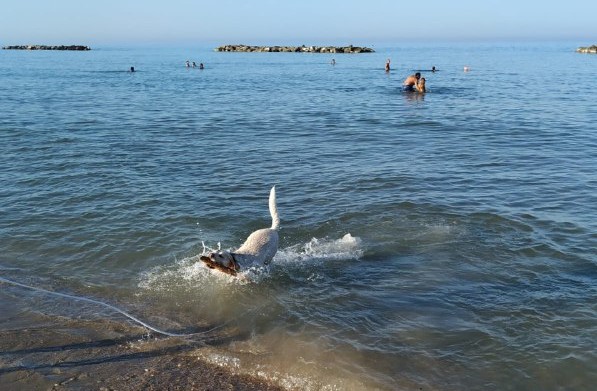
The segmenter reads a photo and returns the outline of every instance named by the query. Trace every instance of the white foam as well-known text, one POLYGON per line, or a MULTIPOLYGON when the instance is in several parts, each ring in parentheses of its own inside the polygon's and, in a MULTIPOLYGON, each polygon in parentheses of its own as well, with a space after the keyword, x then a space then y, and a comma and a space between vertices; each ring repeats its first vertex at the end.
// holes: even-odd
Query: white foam
POLYGON ((289 362, 283 357, 279 357, 266 351, 259 354, 248 354, 240 353, 240 357, 232 352, 218 351, 208 347, 194 352, 199 359, 220 367, 226 368, 236 374, 250 375, 278 385, 287 390, 311 390, 326 391, 357 390, 368 389, 358 378, 346 378, 345 374, 329 371, 324 364, 313 361, 308 362, 301 356, 297 357, 289 362))
POLYGON ((204 351, 196 351, 198 358, 217 366, 225 368, 236 374, 248 374, 279 385, 283 388, 289 390, 310 390, 333 391, 338 391, 347 388, 334 384, 327 384, 318 379, 311 378, 312 373, 299 374, 289 373, 275 369, 275 365, 253 362, 249 359, 242 360, 234 355, 214 351, 208 348, 204 351))
POLYGON ((363 254, 363 250, 361 247, 362 240, 348 233, 339 239, 333 239, 323 238, 325 239, 312 238, 308 243, 295 245, 278 251, 274 260, 277 263, 300 263, 316 261, 359 259, 363 254))

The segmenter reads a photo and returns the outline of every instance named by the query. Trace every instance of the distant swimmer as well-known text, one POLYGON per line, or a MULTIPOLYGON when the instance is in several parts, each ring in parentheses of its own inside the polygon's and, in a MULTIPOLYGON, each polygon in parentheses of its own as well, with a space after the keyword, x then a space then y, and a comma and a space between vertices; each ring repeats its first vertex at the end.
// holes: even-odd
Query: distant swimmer
POLYGON ((185 63, 186 67, 189 68, 190 66, 190 62, 188 59, 185 63))
POLYGON ((135 68, 134 67, 130 67, 130 72, 135 72, 135 68))
POLYGON ((430 72, 435 73, 436 71, 440 71, 434 66, 433 66, 429 69, 413 69, 414 72, 430 72))
POLYGON ((193 60, 192 65, 192 67, 195 68, 198 66, 196 64, 193 60))
POLYGON ((205 64, 201 63, 200 62, 199 69, 204 69, 204 65, 205 64))
POLYGON ((387 59, 386 63, 385 64, 385 71, 388 72, 390 71, 390 59, 387 59))
POLYGON ((331 61, 331 65, 336 65, 336 63, 335 59, 332 59, 331 61))
POLYGON ((413 75, 408 76, 405 80, 404 80, 402 89, 406 92, 411 92, 415 91, 416 88, 421 77, 421 74, 418 72, 413 75))
POLYGON ((468 66, 464 66, 464 72, 469 72, 470 71, 470 67, 468 66))

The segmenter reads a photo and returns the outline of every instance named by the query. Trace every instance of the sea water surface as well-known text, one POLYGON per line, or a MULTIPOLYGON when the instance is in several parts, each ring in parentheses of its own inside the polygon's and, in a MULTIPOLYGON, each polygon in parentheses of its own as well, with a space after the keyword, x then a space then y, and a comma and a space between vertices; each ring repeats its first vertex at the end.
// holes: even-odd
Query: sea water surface
MULTIPOLYGON (((89 52, 0 51, 0 276, 24 284, 109 303, 161 329, 178 333, 217 327, 228 339, 205 348, 202 358, 228 368, 278 382, 291 390, 467 390, 592 390, 597 382, 597 56, 577 54, 576 43, 413 44, 375 47, 374 54, 216 53, 209 47, 167 48, 96 48, 89 52), (270 267, 249 271, 243 281, 216 274, 196 262, 204 247, 230 249, 240 245, 251 231, 271 225, 266 198, 275 184, 281 221, 279 250, 270 267), (420 68, 430 91, 425 94, 401 93, 402 79, 420 68), (205 63, 205 70, 184 67, 185 60, 205 63), (392 71, 382 69, 390 57, 392 71)), ((107 318, 126 325, 133 321, 108 309, 0 283, 0 330, 34 327, 40 315, 99 322, 107 318)), ((15 366, 5 354, 3 366, 15 366)))

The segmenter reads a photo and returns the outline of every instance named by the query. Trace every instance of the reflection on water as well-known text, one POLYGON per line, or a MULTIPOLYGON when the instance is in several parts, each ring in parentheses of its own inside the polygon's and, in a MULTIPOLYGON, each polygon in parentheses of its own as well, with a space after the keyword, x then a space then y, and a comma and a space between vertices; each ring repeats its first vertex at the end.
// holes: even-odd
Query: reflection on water
POLYGON ((404 97, 407 102, 417 102, 424 101, 426 93, 414 92, 402 92, 402 96, 404 97))

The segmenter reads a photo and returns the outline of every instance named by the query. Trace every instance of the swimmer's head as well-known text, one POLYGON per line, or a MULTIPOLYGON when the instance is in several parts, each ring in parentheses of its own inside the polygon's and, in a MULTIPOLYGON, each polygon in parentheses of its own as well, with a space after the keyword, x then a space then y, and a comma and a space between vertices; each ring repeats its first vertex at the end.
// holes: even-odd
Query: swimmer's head
POLYGON ((416 74, 415 72, 415 77, 416 79, 420 79, 421 75, 420 71, 419 73, 418 71, 416 74))

